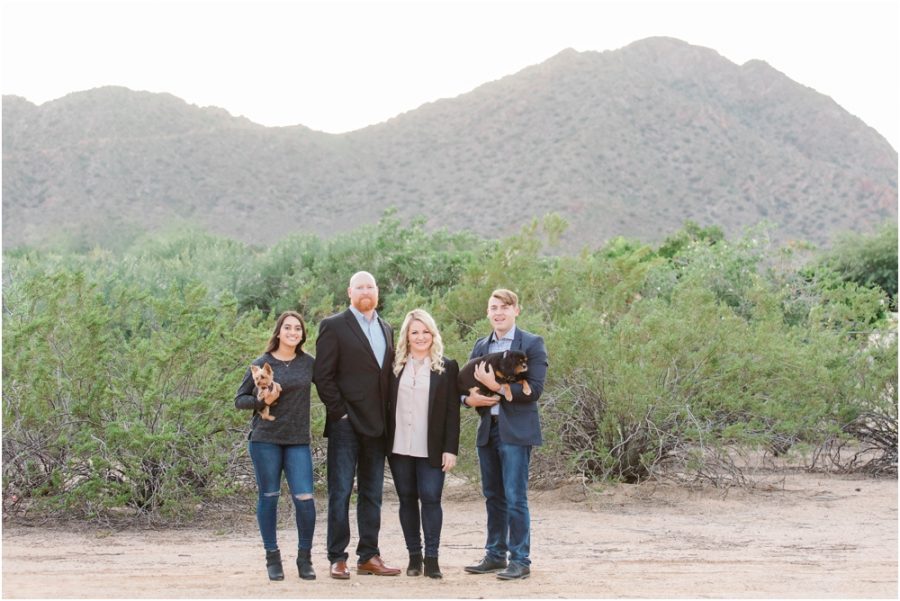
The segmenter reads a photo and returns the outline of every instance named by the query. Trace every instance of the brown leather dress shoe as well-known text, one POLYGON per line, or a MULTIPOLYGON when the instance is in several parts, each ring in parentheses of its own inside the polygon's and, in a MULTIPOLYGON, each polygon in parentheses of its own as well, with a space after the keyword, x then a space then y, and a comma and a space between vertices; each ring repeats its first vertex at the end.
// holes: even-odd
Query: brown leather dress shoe
POLYGON ((350 579, 350 572, 347 566, 346 561, 340 560, 331 564, 330 571, 330 577, 337 579, 350 579))
POLYGON ((358 574, 366 574, 382 576, 395 576, 400 574, 401 570, 397 568, 387 567, 379 556, 375 555, 364 563, 358 564, 357 571, 358 574))

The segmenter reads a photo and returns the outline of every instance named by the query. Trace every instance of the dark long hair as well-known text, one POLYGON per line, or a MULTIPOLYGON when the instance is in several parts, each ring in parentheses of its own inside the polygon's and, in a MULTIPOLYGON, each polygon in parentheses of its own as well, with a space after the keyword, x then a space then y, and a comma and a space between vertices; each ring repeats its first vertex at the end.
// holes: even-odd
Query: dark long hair
POLYGON ((289 310, 282 313, 277 320, 272 336, 269 341, 265 352, 269 353, 279 348, 280 342, 279 336, 280 330, 284 322, 287 317, 293 317, 299 320, 302 328, 302 334, 300 342, 297 346, 296 350, 298 353, 302 351, 302 347, 307 339, 307 328, 303 317, 296 311, 289 310))

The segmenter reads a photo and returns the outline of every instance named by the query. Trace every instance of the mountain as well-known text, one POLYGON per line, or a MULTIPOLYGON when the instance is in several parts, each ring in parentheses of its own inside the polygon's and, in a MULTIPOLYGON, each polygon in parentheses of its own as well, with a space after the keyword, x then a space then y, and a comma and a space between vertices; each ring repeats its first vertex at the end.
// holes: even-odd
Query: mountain
POLYGON ((325 236, 376 220, 388 206, 398 207, 401 216, 426 216, 428 225, 496 237, 515 232, 524 221, 555 210, 571 222, 565 241, 569 248, 594 247, 619 234, 655 243, 688 220, 719 225, 731 235, 763 219, 776 223, 780 240, 801 239, 826 244, 834 231, 864 231, 897 215, 897 152, 874 130, 823 95, 792 80, 760 60, 736 65, 712 50, 669 38, 648 38, 615 51, 583 52, 567 49, 548 60, 454 98, 429 103, 377 125, 335 136, 302 127, 264 127, 220 109, 190 105, 173 96, 109 87, 74 93, 39 106, 17 96, 3 96, 3 247, 45 244, 61 234, 81 236, 86 242, 103 242, 117 232, 127 235, 185 220, 243 241, 266 244, 297 231, 325 236))

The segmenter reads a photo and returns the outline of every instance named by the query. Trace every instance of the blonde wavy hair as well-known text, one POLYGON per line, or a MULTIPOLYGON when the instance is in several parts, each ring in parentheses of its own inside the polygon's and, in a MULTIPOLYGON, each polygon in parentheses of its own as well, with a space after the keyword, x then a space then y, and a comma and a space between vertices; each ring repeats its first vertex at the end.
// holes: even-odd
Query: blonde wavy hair
POLYGON ((423 323, 432 335, 432 345, 430 350, 431 370, 442 374, 445 370, 443 359, 443 342, 435 321, 429 313, 422 309, 414 309, 407 313, 400 330, 396 347, 393 365, 393 371, 395 375, 399 375, 403 369, 409 357, 408 348, 408 332, 411 322, 415 320, 423 323))

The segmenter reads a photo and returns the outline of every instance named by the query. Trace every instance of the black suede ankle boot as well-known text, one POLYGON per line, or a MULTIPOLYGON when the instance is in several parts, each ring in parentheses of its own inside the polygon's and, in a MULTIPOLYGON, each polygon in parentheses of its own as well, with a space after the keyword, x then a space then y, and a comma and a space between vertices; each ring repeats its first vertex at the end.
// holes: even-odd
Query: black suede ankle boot
POLYGON ((437 557, 424 556, 424 572, 425 576, 438 579, 442 578, 442 574, 440 570, 437 557))
POLYGON ((314 580, 316 577, 311 560, 311 554, 310 550, 299 549, 298 552, 297 565, 300 578, 306 580, 314 580))
POLYGON ((411 553, 409 557, 409 564, 406 571, 407 576, 422 576, 422 565, 423 559, 421 553, 411 553))
POLYGON ((284 579, 284 576, 282 564, 280 550, 268 551, 267 549, 266 554, 266 565, 269 579, 275 581, 279 581, 284 579))

